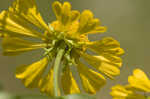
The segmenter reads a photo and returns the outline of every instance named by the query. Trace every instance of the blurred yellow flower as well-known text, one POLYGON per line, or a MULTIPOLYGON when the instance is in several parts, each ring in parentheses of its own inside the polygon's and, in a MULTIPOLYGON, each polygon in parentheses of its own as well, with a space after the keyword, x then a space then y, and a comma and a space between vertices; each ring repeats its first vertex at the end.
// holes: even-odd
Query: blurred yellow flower
POLYGON ((135 69, 133 72, 133 75, 128 77, 128 81, 131 87, 132 87, 145 92, 150 92, 150 81, 146 75, 143 71, 139 69, 135 69))
POLYGON ((8 11, 5 10, 0 13, 0 32, 8 35, 4 37, 2 42, 3 52, 4 55, 16 55, 20 54, 24 52, 30 51, 42 48, 45 52, 42 59, 30 65, 24 65, 17 68, 16 73, 16 78, 21 79, 25 86, 29 88, 39 88, 43 92, 49 95, 54 96, 53 86, 54 88, 53 79, 53 63, 47 75, 43 75, 47 67, 48 69, 48 63, 52 61, 56 57, 57 53, 63 44, 65 48, 65 52, 63 57, 62 64, 61 86, 65 94, 80 93, 80 89, 77 83, 75 78, 72 73, 71 66, 76 67, 80 77, 83 88, 87 93, 94 94, 107 82, 104 77, 101 73, 111 78, 120 74, 120 68, 122 64, 122 61, 120 57, 124 52, 124 51, 120 46, 119 42, 110 37, 106 37, 100 40, 96 41, 92 41, 92 42, 88 40, 88 34, 101 33, 106 32, 106 27, 101 26, 99 19, 94 18, 93 13, 88 10, 84 10, 80 16, 80 12, 75 10, 71 10, 71 5, 67 2, 61 3, 57 1, 52 4, 52 7, 57 19, 56 21, 51 22, 51 24, 47 25, 42 18, 36 6, 35 0, 16 0, 13 4, 8 11), (94 67, 90 68, 87 66, 80 60, 81 58, 88 62, 87 63, 94 67), (96 54, 94 55, 86 53, 88 49, 96 54), (38 40, 38 41, 31 40, 32 37, 38 40))
POLYGON ((128 79, 129 84, 124 86, 120 85, 113 86, 112 89, 111 95, 113 96, 113 99, 147 99, 145 95, 143 95, 139 92, 149 93, 150 91, 150 81, 146 75, 143 71, 139 69, 135 69, 133 72, 133 75, 129 76, 128 79))
POLYGON ((132 89, 128 88, 127 86, 117 85, 115 86, 114 87, 113 85, 111 94, 113 97, 113 99, 146 99, 146 97, 137 93, 132 89))

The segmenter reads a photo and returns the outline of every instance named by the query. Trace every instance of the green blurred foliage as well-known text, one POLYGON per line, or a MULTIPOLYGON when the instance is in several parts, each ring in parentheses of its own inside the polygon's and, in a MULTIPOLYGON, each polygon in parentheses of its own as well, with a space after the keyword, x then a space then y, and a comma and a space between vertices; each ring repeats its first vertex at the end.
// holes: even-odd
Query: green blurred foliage
POLYGON ((96 97, 95 96, 91 96, 82 94, 77 94, 64 96, 58 97, 51 97, 39 95, 14 95, 4 92, 0 92, 0 99, 96 99, 96 97))

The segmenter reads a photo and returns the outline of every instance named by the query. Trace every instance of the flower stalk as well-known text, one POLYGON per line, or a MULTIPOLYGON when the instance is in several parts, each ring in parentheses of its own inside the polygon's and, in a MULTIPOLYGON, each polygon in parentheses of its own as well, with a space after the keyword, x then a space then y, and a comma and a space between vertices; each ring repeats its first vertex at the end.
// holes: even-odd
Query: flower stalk
POLYGON ((54 94, 55 96, 59 96, 59 91, 60 93, 59 88, 59 74, 60 64, 65 51, 65 49, 64 48, 60 48, 58 51, 55 61, 54 66, 54 78, 53 76, 54 80, 53 78, 54 84, 54 94))

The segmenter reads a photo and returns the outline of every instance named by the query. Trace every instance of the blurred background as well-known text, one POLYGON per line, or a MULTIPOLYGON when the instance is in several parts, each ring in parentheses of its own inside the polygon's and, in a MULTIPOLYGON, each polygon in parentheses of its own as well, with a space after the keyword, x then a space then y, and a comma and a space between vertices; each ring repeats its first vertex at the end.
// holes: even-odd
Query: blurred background
MULTIPOLYGON (((99 18, 101 21, 102 25, 107 26, 108 30, 103 36, 111 36, 118 40, 121 44, 121 47, 124 48, 126 53, 123 57, 123 65, 121 69, 121 74, 114 80, 113 81, 108 79, 107 84, 107 85, 100 90, 97 94, 98 99, 111 99, 111 96, 109 94, 111 86, 117 84, 126 84, 127 82, 127 77, 132 74, 133 69, 138 68, 140 68, 144 70, 149 76, 150 78, 150 22, 150 0, 68 0, 72 5, 73 9, 76 9, 82 11, 85 9, 89 9, 94 13, 95 17, 99 18)), ((37 90, 33 91, 25 88, 21 82, 21 81, 16 79, 14 75, 16 67, 22 64, 30 64, 39 59, 36 57, 40 57, 40 55, 41 51, 35 51, 31 52, 22 54, 19 56, 8 57, 4 56, 0 53, 0 81, 4 86, 5 90, 11 93, 37 93, 37 90)), ((54 15, 51 8, 51 3, 55 0, 37 0, 37 4, 40 11, 44 19, 47 23, 50 22, 55 19, 54 15)), ((7 9, 11 4, 14 0, 0 0, 0 11, 7 9)), ((89 38, 92 40, 100 39, 103 35, 98 35, 94 36, 92 34, 89 38)), ((66 0, 61 0, 64 1, 68 1, 66 0)))

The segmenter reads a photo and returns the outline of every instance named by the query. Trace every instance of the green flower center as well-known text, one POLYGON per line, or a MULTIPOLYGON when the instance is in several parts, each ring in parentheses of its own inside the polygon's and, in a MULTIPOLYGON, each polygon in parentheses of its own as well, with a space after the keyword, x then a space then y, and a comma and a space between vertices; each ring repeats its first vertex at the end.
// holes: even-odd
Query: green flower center
POLYGON ((83 44, 77 39, 72 39, 70 36, 69 38, 66 32, 58 32, 54 30, 52 26, 50 26, 50 30, 51 30, 53 35, 52 38, 53 36, 52 41, 51 39, 48 43, 47 41, 47 45, 50 45, 46 47, 48 48, 43 49, 45 50, 44 56, 48 56, 50 60, 51 59, 54 57, 56 57, 57 53, 58 53, 59 49, 63 49, 61 48, 65 49, 65 53, 63 58, 63 62, 67 65, 71 65, 75 63, 75 60, 73 56, 72 56, 75 52, 77 55, 76 51, 83 51, 83 44))

